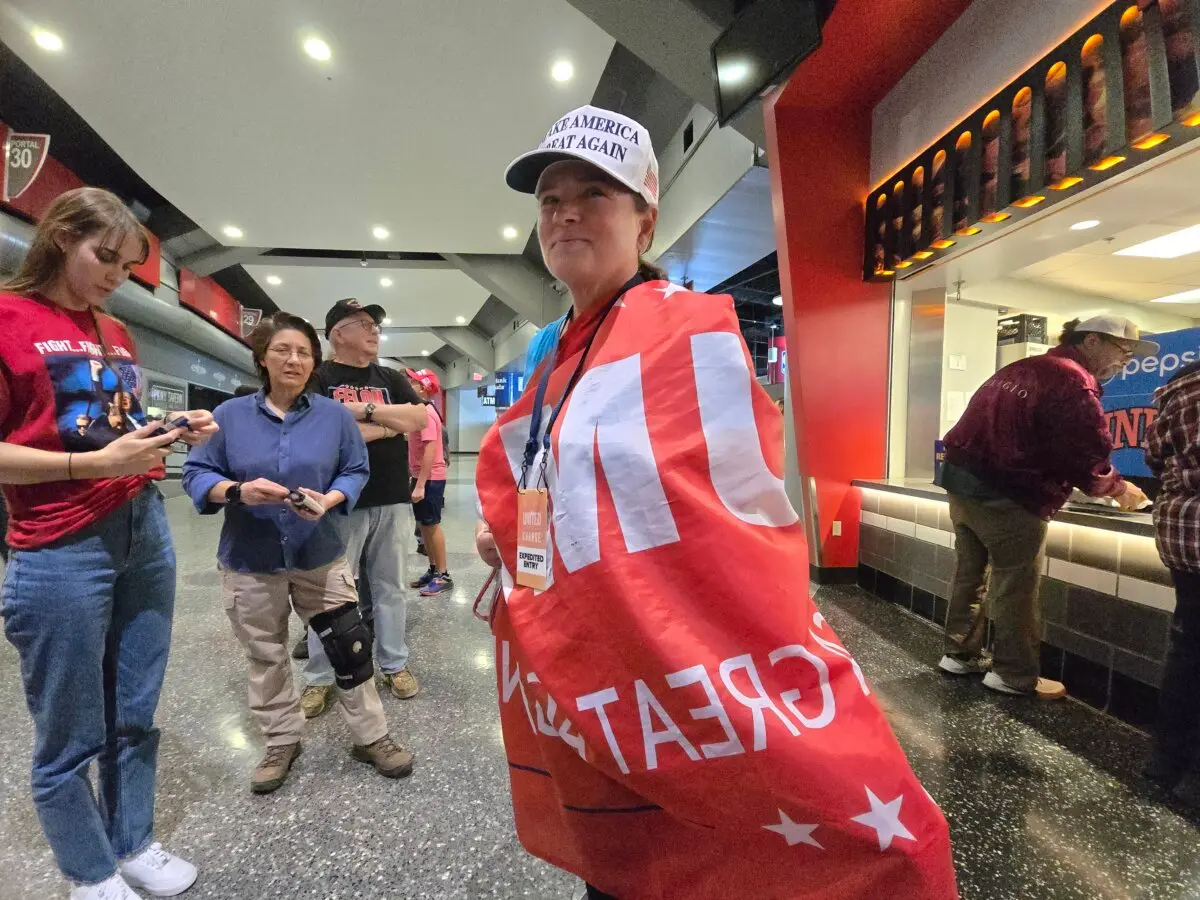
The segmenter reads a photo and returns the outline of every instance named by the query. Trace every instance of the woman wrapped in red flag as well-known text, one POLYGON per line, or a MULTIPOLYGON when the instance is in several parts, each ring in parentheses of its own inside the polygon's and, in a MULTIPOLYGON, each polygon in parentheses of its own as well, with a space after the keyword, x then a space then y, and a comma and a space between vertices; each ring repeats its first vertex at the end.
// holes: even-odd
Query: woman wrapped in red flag
POLYGON ((584 106, 557 121, 540 146, 509 166, 507 184, 538 198, 540 244, 548 267, 571 291, 573 306, 554 350, 538 367, 522 399, 499 419, 481 448, 477 479, 482 514, 477 543, 483 559, 501 568, 493 621, 501 715, 519 838, 530 852, 584 878, 591 897, 624 900, 838 898, 950 900, 957 897, 946 820, 913 774, 857 665, 809 599, 804 531, 782 488, 781 415, 756 381, 730 298, 688 293, 639 259, 651 244, 658 213, 658 169, 649 135, 635 120, 602 109, 584 106))

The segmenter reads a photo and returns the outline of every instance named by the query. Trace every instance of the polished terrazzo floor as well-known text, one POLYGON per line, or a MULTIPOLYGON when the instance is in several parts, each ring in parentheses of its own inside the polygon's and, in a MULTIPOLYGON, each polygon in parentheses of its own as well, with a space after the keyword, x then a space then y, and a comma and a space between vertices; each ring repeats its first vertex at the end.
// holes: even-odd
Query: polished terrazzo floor
MULTIPOLYGON (((474 501, 470 460, 458 460, 450 472, 448 532, 457 591, 450 597, 410 601, 410 642, 423 693, 409 702, 384 698, 392 732, 417 752, 417 771, 410 780, 387 782, 348 757, 349 737, 335 711, 309 724, 306 749, 286 787, 267 798, 250 796, 247 782, 262 745, 245 708, 244 661, 221 608, 213 558, 219 519, 197 517, 182 498, 167 501, 180 558, 178 606, 172 655, 159 716, 163 734, 156 837, 200 866, 201 879, 185 897, 242 900, 321 898, 325 900, 417 900, 421 898, 574 898, 580 882, 526 855, 513 836, 504 762, 493 697, 492 650, 487 628, 471 616, 471 604, 486 573, 471 551, 474 501)), ((974 680, 958 681, 934 674, 940 641, 927 625, 853 589, 823 589, 817 596, 823 610, 873 682, 917 771, 950 820, 964 900, 1123 900, 1200 898, 1200 833, 1194 820, 1144 791, 1135 779, 1145 737, 1078 704, 1036 704, 991 696, 974 680)), ((0 646, 0 900, 40 900, 67 896, 38 828, 28 793, 29 728, 12 647, 0 646)))

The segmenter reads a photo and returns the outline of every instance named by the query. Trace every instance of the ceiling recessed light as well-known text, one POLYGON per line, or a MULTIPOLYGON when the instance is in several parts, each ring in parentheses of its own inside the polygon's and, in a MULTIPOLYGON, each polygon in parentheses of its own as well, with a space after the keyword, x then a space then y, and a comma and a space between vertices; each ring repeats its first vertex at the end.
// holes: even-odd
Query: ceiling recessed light
POLYGON ((379 282, 381 287, 387 288, 393 286, 393 280, 388 277, 382 277, 379 282))
POLYGON ((316 37, 310 37, 303 42, 303 48, 310 57, 316 60, 324 62, 331 58, 331 50, 327 42, 320 38, 316 37))
POLYGON ((32 32, 33 39, 38 46, 45 50, 52 52, 58 52, 62 50, 64 45, 62 40, 58 35, 40 28, 35 28, 32 32))
POLYGON ((211 318, 216 319, 219 317, 217 311, 213 310, 209 312, 209 314, 211 318))
POLYGON ((507 240, 514 240, 519 237, 519 233, 518 229, 512 226, 505 226, 502 230, 502 236, 507 240))
POLYGON ((1200 225, 1187 228, 1117 251, 1115 255, 1167 259, 1174 259, 1200 251, 1200 225))
POLYGON ((391 235, 388 229, 382 226, 375 226, 372 232, 374 237, 379 240, 385 240, 391 235))
POLYGON ((1150 301, 1156 303, 1195 303, 1200 302, 1200 289, 1193 289, 1187 291, 1158 298, 1150 301))
POLYGON ((234 239, 241 239, 244 235, 242 229, 233 225, 225 225, 222 230, 225 236, 234 239))
POLYGON ((422 350, 420 354, 424 357, 427 357, 431 355, 430 351, 426 350, 422 350))
POLYGON ((773 299, 773 305, 782 307, 784 302, 782 295, 776 295, 773 299))
POLYGON ((1098 226, 1101 224, 1100 220, 1086 220, 1075 223, 1069 228, 1074 231, 1080 231, 1089 230, 1098 226))
POLYGON ((460 315, 455 318, 458 325, 465 325, 467 321, 466 317, 460 315))
POLYGON ((560 59, 553 64, 551 70, 551 75, 554 80, 558 82, 563 83, 570 81, 573 77, 575 72, 573 63, 565 59, 560 59))
POLYGON ((389 317, 385 317, 381 320, 381 324, 386 326, 391 325, 392 321, 389 317))
POLYGON ((266 279, 267 283, 273 286, 277 286, 282 284, 282 280, 279 276, 275 275, 268 275, 266 279))

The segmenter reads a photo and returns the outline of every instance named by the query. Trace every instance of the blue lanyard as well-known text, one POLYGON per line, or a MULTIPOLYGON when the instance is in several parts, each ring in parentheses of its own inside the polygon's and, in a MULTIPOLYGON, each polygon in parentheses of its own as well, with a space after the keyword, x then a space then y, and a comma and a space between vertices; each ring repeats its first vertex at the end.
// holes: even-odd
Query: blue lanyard
MULTIPOLYGON (((644 281, 640 273, 634 275, 606 305, 588 339, 580 359, 561 397, 552 411, 542 439, 543 453, 543 471, 550 452, 552 430, 565 403, 580 378, 594 341, 608 314, 627 292, 644 281)), ((525 448, 520 486, 523 490, 527 485, 528 473, 537 455, 544 400, 558 349, 557 345, 545 362, 544 370, 534 398, 534 408, 531 416, 529 434, 525 448)), ((571 320, 569 316, 562 333, 569 327, 571 320)))

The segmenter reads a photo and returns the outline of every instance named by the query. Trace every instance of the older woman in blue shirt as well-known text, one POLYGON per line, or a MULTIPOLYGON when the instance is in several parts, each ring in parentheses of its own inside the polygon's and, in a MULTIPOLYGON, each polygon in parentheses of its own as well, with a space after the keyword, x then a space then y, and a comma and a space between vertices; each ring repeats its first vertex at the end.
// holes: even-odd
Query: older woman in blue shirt
POLYGON ((316 332, 305 319, 280 312, 260 325, 249 337, 264 390, 220 404, 214 415, 221 428, 218 438, 190 456, 184 466, 183 485, 202 515, 226 510, 218 551, 226 613, 250 660, 249 705, 266 737, 267 751, 250 781, 253 793, 267 793, 281 787, 300 752, 304 718, 289 659, 287 635, 290 608, 325 641, 337 675, 339 706, 354 739, 351 755, 389 778, 410 774, 414 755, 392 741, 372 676, 371 643, 358 611, 355 587, 335 518, 347 515, 370 475, 366 447, 351 413, 340 404, 305 389, 322 353, 316 332))

